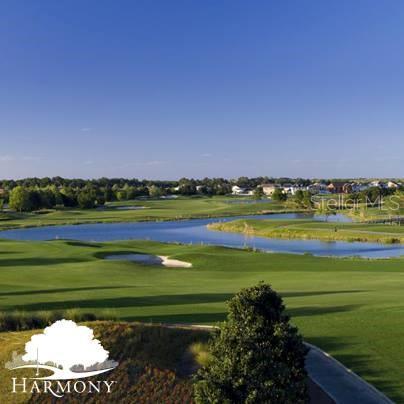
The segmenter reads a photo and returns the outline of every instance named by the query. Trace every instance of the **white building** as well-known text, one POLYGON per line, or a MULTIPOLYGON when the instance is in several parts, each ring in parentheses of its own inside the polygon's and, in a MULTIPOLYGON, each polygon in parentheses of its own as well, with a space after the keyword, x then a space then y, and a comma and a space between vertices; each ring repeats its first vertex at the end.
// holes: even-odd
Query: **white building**
POLYGON ((387 187, 391 189, 398 189, 399 187, 400 186, 396 183, 392 181, 390 181, 387 183, 387 187))
POLYGON ((246 190, 245 188, 240 187, 236 185, 232 186, 232 194, 235 195, 241 195, 245 194, 246 190))

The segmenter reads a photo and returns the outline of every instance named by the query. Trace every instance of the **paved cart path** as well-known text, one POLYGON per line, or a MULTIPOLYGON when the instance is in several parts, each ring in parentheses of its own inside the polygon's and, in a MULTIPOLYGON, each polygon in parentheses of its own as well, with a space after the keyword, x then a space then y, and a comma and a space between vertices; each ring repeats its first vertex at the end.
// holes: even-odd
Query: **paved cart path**
POLYGON ((311 379, 337 403, 344 404, 373 404, 394 403, 382 393, 361 378, 353 372, 348 369, 332 357, 313 345, 307 344, 310 349, 306 359, 306 368, 311 379))
MULTIPOLYGON (((314 391, 317 399, 311 400, 312 404, 318 404, 322 403, 327 404, 334 402, 338 404, 395 404, 389 398, 359 376, 347 368, 341 363, 317 347, 313 345, 306 343, 310 350, 306 358, 306 369, 311 380, 315 384, 309 385, 311 393, 314 391), (329 396, 329 400, 320 392, 316 391, 316 386, 329 396)), ((197 325, 175 324, 166 326, 177 327, 187 327, 197 329, 212 329, 216 327, 205 325, 197 325)))

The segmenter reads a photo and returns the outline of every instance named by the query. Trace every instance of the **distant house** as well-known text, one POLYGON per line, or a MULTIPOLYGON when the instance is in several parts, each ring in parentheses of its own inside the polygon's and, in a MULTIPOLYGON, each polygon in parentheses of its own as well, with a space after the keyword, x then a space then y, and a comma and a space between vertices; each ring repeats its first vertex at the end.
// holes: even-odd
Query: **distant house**
POLYGON ((304 190, 305 188, 298 185, 286 184, 285 183, 282 187, 284 193, 290 195, 295 195, 298 190, 304 190))
POLYGON ((396 183, 392 181, 390 181, 387 183, 387 187, 391 189, 398 189, 399 187, 400 186, 396 183))
POLYGON ((1 188, 0 189, 0 197, 4 195, 5 193, 5 189, 1 188))
POLYGON ((280 188, 277 184, 271 183, 266 183, 261 185, 263 191, 265 195, 270 196, 274 193, 275 190, 280 188))
POLYGON ((245 188, 240 187, 236 185, 232 186, 232 194, 235 195, 243 195, 245 192, 246 191, 245 188))
POLYGON ((320 182, 316 182, 316 183, 309 185, 307 189, 313 194, 319 194, 317 193, 324 194, 331 192, 329 190, 328 192, 327 185, 325 184, 320 182))
POLYGON ((367 190, 369 187, 369 185, 364 183, 354 182, 355 183, 351 183, 352 192, 361 192, 367 190))
POLYGON ((235 184, 232 188, 232 193, 233 195, 246 196, 250 196, 254 194, 254 191, 251 189, 240 187, 236 185, 235 184))
POLYGON ((379 180, 375 180, 370 183, 370 187, 385 188, 386 188, 386 184, 379 180))
POLYGON ((352 185, 349 183, 337 181, 331 183, 327 186, 327 190, 332 193, 345 193, 345 194, 353 192, 352 191, 352 185))

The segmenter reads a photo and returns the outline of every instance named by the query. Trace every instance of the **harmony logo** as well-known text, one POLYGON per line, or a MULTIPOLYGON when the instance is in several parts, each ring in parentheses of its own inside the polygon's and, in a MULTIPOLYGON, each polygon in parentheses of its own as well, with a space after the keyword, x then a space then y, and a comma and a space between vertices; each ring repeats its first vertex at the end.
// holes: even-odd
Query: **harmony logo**
POLYGON ((33 335, 30 341, 25 344, 25 354, 19 355, 14 351, 12 361, 6 363, 5 367, 11 370, 31 368, 35 370, 35 377, 25 378, 12 378, 12 392, 35 393, 50 393, 56 397, 61 397, 66 393, 111 393, 111 388, 115 381, 72 381, 98 375, 110 371, 116 367, 119 363, 108 359, 109 353, 102 346, 99 340, 95 339, 92 329, 86 326, 79 326, 74 321, 62 319, 45 328, 43 333, 33 335), (39 375, 44 372, 50 375, 39 375))

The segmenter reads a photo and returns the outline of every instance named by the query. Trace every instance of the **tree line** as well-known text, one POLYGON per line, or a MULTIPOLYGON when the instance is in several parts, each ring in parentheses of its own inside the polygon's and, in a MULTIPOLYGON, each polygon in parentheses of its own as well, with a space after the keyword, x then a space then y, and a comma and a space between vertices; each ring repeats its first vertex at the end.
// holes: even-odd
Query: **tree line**
POLYGON ((77 207, 87 209, 103 205, 107 202, 131 200, 140 197, 158 198, 167 195, 202 195, 209 196, 230 194, 234 185, 250 188, 254 188, 263 183, 271 180, 267 177, 261 177, 253 178, 241 177, 235 180, 220 178, 189 179, 183 178, 177 181, 159 181, 117 178, 104 178, 88 180, 80 179, 67 179, 60 177, 30 178, 18 180, 0 180, 0 210, 7 202, 12 209, 21 212, 33 211, 41 209, 49 209, 57 207, 77 207))

